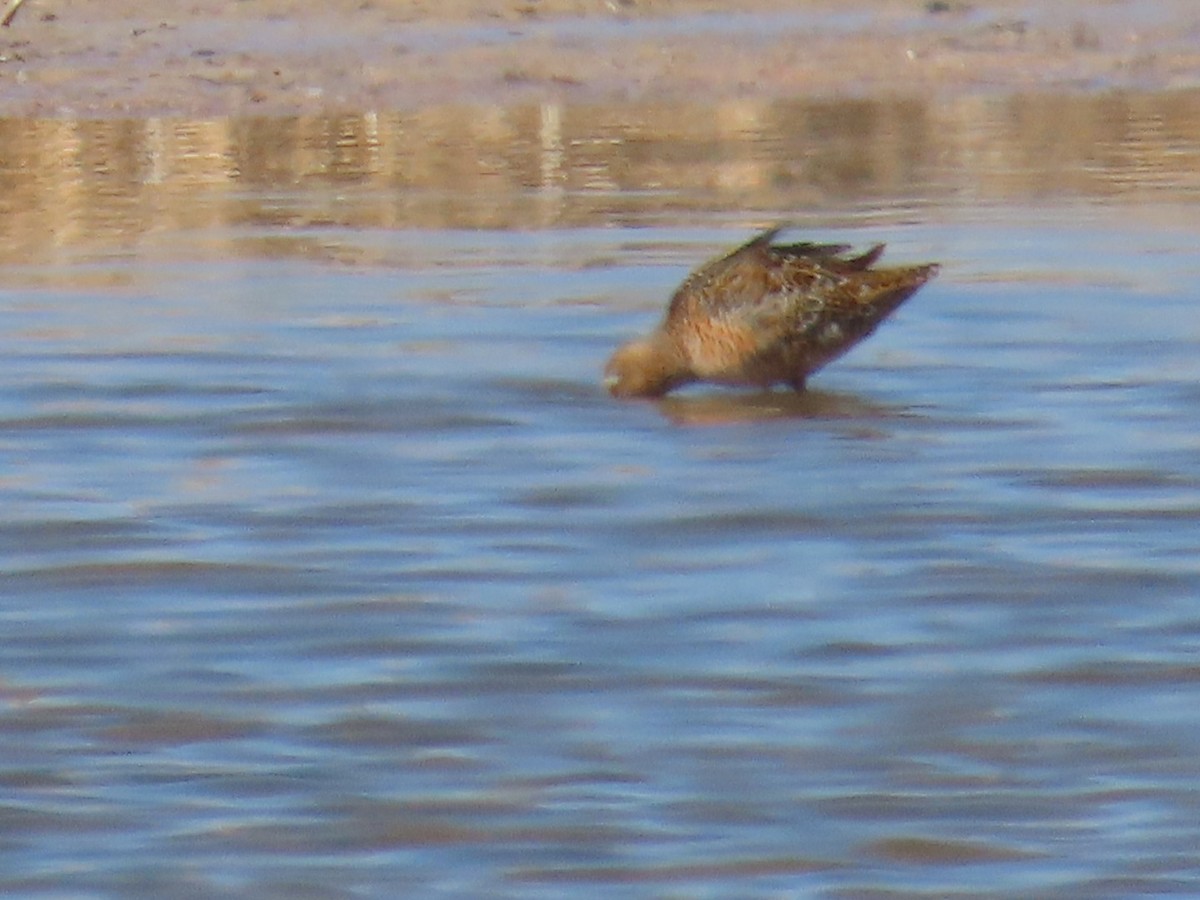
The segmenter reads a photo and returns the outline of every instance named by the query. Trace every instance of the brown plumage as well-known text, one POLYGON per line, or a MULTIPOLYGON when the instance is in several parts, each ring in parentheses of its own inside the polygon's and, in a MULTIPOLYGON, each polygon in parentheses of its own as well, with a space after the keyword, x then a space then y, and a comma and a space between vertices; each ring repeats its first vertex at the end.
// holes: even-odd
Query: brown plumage
POLYGON ((615 397, 656 397, 693 381, 764 387, 782 383, 803 391, 807 377, 868 336, 892 312, 938 272, 937 264, 887 269, 871 269, 884 250, 882 243, 857 256, 844 256, 849 246, 806 243, 772 245, 783 225, 766 231, 727 255, 707 263, 691 273, 673 295, 663 322, 649 336, 626 343, 608 360, 604 382, 615 397))

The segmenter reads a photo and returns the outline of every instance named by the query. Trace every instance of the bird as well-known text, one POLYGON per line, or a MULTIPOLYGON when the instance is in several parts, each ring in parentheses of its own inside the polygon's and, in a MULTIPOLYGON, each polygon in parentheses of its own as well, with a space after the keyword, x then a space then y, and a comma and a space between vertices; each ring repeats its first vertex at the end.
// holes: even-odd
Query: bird
POLYGON ((656 398, 684 385, 701 382, 766 389, 782 384, 800 392, 806 389, 807 378, 871 334, 880 323, 940 271, 937 263, 891 268, 872 268, 886 247, 878 243, 859 255, 848 255, 850 245, 803 242, 777 245, 775 238, 789 226, 785 223, 762 231, 742 246, 693 270, 673 294, 663 320, 649 335, 627 342, 611 356, 604 371, 604 385, 617 398, 656 398))

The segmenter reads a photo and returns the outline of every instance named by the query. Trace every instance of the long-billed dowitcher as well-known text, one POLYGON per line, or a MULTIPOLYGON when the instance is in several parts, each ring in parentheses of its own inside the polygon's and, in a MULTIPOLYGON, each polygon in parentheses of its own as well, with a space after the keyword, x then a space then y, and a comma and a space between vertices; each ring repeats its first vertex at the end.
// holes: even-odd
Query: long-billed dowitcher
POLYGON ((616 397, 657 397, 688 383, 701 381, 766 388, 781 383, 803 391, 808 376, 838 357, 872 333, 883 320, 938 272, 937 264, 872 270, 885 248, 880 243, 858 256, 846 256, 849 246, 808 243, 772 244, 783 225, 763 232, 729 254, 709 262, 690 274, 672 296, 664 320, 649 336, 626 343, 613 354, 606 367, 604 383, 616 397))

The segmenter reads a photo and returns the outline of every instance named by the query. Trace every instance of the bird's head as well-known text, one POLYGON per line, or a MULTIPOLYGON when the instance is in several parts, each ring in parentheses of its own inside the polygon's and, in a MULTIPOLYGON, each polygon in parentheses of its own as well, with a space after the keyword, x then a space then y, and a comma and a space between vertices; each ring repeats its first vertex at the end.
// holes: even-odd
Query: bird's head
POLYGON ((646 397, 659 397, 676 387, 690 380, 686 367, 681 364, 678 354, 664 336, 657 333, 649 337, 631 341, 622 346, 612 356, 605 367, 604 384, 613 396, 621 398, 646 397))

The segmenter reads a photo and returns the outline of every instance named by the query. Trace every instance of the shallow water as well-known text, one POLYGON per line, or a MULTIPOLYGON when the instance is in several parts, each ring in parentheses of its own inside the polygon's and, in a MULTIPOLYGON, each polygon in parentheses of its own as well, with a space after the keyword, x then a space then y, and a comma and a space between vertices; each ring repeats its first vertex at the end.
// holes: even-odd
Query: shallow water
POLYGON ((957 106, 749 105, 671 116, 661 110, 540 108, 430 113, 424 118, 209 122, 3 122, 0 312, 0 623, 0 889, 19 895, 157 897, 526 896, 1111 897, 1200 892, 1200 527, 1200 319, 1196 308, 1198 94, 987 100, 957 106), (599 370, 615 343, 651 324, 688 267, 784 216, 820 239, 889 243, 890 260, 941 260, 945 270, 869 342, 816 378, 805 396, 693 390, 659 403, 616 404, 599 390, 599 370))

